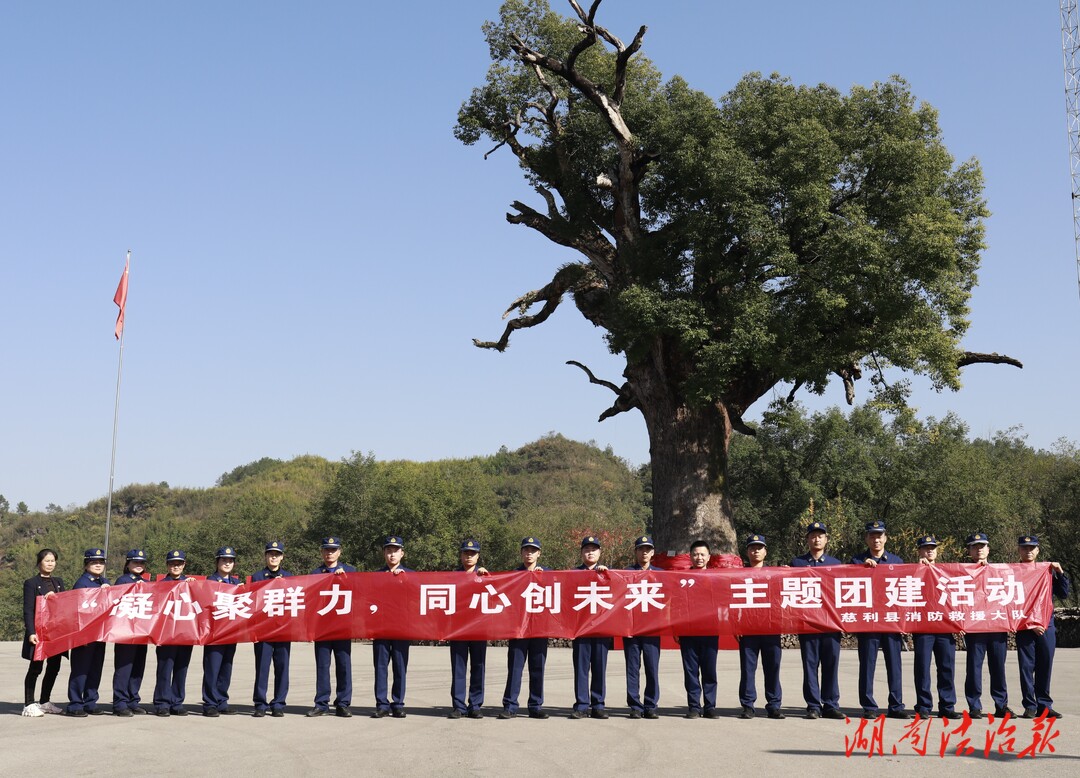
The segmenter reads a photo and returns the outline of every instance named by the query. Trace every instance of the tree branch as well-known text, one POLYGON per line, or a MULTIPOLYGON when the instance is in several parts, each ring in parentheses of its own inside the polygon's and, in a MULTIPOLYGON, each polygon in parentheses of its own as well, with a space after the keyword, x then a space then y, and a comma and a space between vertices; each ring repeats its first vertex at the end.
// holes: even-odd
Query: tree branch
POLYGON ((995 352, 990 354, 973 352, 964 352, 962 356, 957 360, 957 367, 962 368, 968 365, 980 363, 1001 364, 1007 364, 1022 369, 1023 365, 1019 360, 1005 355, 1001 355, 995 352))
POLYGON ((565 293, 571 290, 590 275, 588 266, 578 263, 573 263, 560 268, 552 280, 543 288, 529 292, 515 300, 503 314, 504 319, 516 309, 521 315, 508 321, 500 340, 492 342, 473 339, 474 345, 480 348, 492 349, 502 352, 507 348, 510 335, 513 331, 523 328, 530 328, 540 324, 547 320, 560 304, 565 293), (544 307, 535 315, 525 315, 525 311, 534 304, 544 300, 544 307))
POLYGON ((610 382, 596 377, 590 369, 581 363, 570 359, 566 364, 576 366, 586 373, 591 383, 607 387, 618 395, 612 406, 603 412, 598 418, 599 422, 623 412, 640 407, 629 382, 624 383, 621 388, 610 382))

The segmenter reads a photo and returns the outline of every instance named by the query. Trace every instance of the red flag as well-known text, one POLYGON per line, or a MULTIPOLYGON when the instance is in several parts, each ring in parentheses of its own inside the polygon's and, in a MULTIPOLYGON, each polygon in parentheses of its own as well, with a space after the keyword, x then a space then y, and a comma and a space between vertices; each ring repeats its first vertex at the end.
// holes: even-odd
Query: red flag
POLYGON ((128 258, 125 264, 125 269, 122 276, 113 299, 114 303, 120 308, 115 327, 115 338, 119 340, 123 332, 125 312, 128 289, 128 274, 130 258, 128 258))

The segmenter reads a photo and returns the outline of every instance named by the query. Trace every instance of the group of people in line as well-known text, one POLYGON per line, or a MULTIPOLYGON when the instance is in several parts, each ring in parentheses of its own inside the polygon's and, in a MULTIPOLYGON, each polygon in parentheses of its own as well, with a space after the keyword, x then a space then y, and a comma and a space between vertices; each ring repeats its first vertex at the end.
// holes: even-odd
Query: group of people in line
MULTIPOLYGON (((31 660, 25 680, 25 717, 63 713, 76 717, 104 714, 98 696, 107 644, 97 641, 71 650, 67 706, 59 707, 50 700, 63 655, 34 661, 36 597, 51 597, 65 588, 54 574, 57 553, 43 548, 37 555, 37 575, 24 582, 24 658, 31 660), (44 670, 40 696, 36 695, 37 680, 44 670)), ((114 645, 113 714, 122 717, 151 713, 161 717, 188 715, 184 703, 192 646, 156 646, 157 667, 152 711, 142 707, 140 694, 148 650, 146 645, 114 645)), ((799 634, 806 718, 842 719, 838 678, 841 632, 799 634)), ((945 633, 914 634, 916 715, 930 719, 935 713, 930 660, 936 662, 937 716, 948 719, 963 718, 956 708, 954 635, 945 633)), ((902 698, 901 633, 858 633, 859 699, 863 718, 877 718, 880 710, 872 692, 878 652, 884 655, 888 685, 887 718, 910 719, 902 698)), ((1059 717, 1049 691, 1056 639, 1053 618, 1046 627, 1016 633, 1024 718, 1059 717)), ((1005 671, 1007 632, 966 633, 967 659, 964 690, 969 717, 982 718, 982 667, 987 662, 995 717, 1017 716, 1008 706, 1005 671)), ((763 665, 766 716, 783 720, 780 676, 781 636, 740 636, 739 719, 755 718, 757 665, 763 665)), ((544 677, 548 638, 510 639, 507 656, 507 677, 498 719, 517 718, 523 674, 528 667, 527 716, 544 720, 544 677)), ((315 641, 316 694, 308 716, 352 717, 351 639, 315 641)), ((716 718, 718 635, 678 637, 687 701, 687 718, 716 718)), ((573 640, 574 702, 570 718, 606 718, 606 668, 612 637, 581 637, 573 640)), ((660 636, 623 637, 629 718, 658 719, 660 636)), ((452 719, 483 718, 487 641, 450 641, 452 719)), ((404 718, 410 640, 373 640, 375 718, 404 718)), ((254 717, 284 717, 289 684, 291 642, 255 642, 254 717)), ((202 714, 209 717, 236 714, 229 697, 236 645, 206 645, 203 654, 202 714)), ((870 567, 905 562, 885 548, 888 538, 884 522, 874 521, 865 526, 866 549, 848 563, 870 567)), ((845 564, 827 553, 828 527, 819 521, 806 526, 806 553, 791 559, 791 567, 814 567, 845 564)), ((90 549, 84 553, 84 570, 74 589, 108 586, 103 549, 90 549)), ((341 561, 341 539, 328 536, 321 544, 323 562, 312 574, 342 575, 357 569, 341 561)), ((282 568, 285 547, 274 540, 265 546, 265 567, 251 577, 255 582, 294 575, 282 568)), ((238 586, 235 549, 226 545, 216 552, 216 570, 207 580, 238 586)), ((124 572, 114 583, 119 585, 147 580, 147 554, 138 549, 127 552, 124 572)), ((481 576, 489 573, 479 562, 481 547, 476 539, 465 539, 459 548, 459 571, 481 576)), ((389 535, 383 542, 384 573, 404 574, 404 539, 389 535)), ((581 541, 581 570, 605 571, 600 540, 590 535, 581 541)), ((522 539, 520 571, 541 570, 542 543, 534 536, 522 539)), ((764 567, 767 554, 767 537, 753 533, 744 542, 748 568, 764 567)), ((655 547, 650 535, 636 538, 632 570, 651 570, 655 547)), ((981 532, 966 537, 966 548, 972 564, 989 564, 989 538, 981 532)), ((165 581, 185 580, 186 552, 177 549, 167 553, 165 581)), ((1028 534, 1017 539, 1018 563, 1034 563, 1039 556, 1039 538, 1028 534)), ((918 563, 936 565, 938 539, 929 534, 918 539, 918 563)), ((711 559, 709 543, 697 539, 690 547, 691 569, 705 570, 711 559)), ((1051 561, 1054 597, 1067 598, 1071 586, 1059 563, 1051 561)))

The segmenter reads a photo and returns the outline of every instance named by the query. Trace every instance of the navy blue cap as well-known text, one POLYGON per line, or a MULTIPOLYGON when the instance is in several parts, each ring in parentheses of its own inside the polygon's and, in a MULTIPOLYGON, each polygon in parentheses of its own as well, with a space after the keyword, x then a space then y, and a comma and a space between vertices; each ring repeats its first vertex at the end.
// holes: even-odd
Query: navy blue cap
POLYGON ((866 523, 865 528, 865 533, 886 533, 886 526, 884 522, 879 520, 866 523))
POLYGON ((930 534, 930 535, 921 536, 916 542, 918 548, 931 547, 935 547, 939 545, 939 542, 934 535, 930 534))
POLYGON ((383 548, 395 546, 403 548, 404 546, 403 538, 399 536, 385 536, 383 544, 383 548))
POLYGON ((819 531, 828 534, 828 530, 827 525, 820 521, 816 521, 809 524, 806 528, 806 534, 819 531))
POLYGON ((463 539, 458 552, 478 552, 482 549, 480 543, 476 540, 471 538, 463 539))
POLYGON ((216 553, 215 559, 236 559, 235 549, 229 545, 218 549, 216 553))
POLYGON ((581 548, 583 549, 587 546, 594 545, 601 549, 601 544, 599 538, 590 535, 583 538, 581 542, 581 548))
POLYGON ((535 548, 539 551, 542 547, 541 543, 538 538, 532 537, 527 537, 522 539, 521 544, 522 549, 529 547, 535 548))
POLYGON ((760 534, 750 534, 746 539, 744 544, 747 548, 752 545, 758 545, 767 546, 766 537, 760 534))
POLYGON ((84 562, 97 560, 104 561, 106 557, 104 550, 99 548, 94 548, 85 550, 84 555, 84 562))
POLYGON ((144 550, 137 549, 132 549, 127 552, 125 556, 126 561, 130 562, 132 561, 143 562, 147 562, 148 558, 144 550))
POLYGON ((322 538, 321 545, 321 549, 337 549, 341 548, 341 542, 339 537, 331 537, 322 538))
POLYGON ((1038 536, 1034 535, 1019 536, 1017 542, 1018 546, 1026 546, 1039 547, 1040 543, 1038 536))
POLYGON ((177 561, 181 561, 186 562, 186 555, 184 551, 180 550, 171 550, 166 555, 166 563, 177 561))
POLYGON ((977 532, 967 536, 965 543, 968 546, 980 544, 989 544, 989 539, 987 533, 977 532))
POLYGON ((643 535, 638 537, 635 541, 635 549, 643 547, 650 547, 655 548, 655 545, 651 536, 647 535, 643 535))
POLYGON ((274 552, 284 554, 285 549, 284 544, 280 541, 271 541, 266 544, 264 553, 274 552))

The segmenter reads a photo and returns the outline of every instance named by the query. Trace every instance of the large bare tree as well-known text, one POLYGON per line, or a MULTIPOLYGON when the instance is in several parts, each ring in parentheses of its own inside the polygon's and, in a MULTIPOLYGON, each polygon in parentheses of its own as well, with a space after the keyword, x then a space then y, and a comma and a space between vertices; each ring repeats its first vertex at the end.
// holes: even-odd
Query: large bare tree
POLYGON ((987 214, 977 161, 956 165, 942 143, 934 109, 916 102, 900 78, 842 94, 828 86, 801 87, 777 76, 749 75, 717 102, 676 77, 666 81, 640 52, 646 29, 643 25, 627 43, 597 22, 598 0, 587 9, 573 0, 569 19, 552 12, 545 0, 508 0, 484 31, 493 62, 483 83, 462 106, 454 133, 467 145, 485 139, 515 155, 538 197, 537 207, 515 200, 507 217, 576 252, 577 258, 557 268, 550 282, 512 302, 500 340, 475 345, 503 351, 514 331, 544 323, 568 295, 584 318, 605 331, 608 347, 627 359, 620 385, 596 377, 588 367, 572 360, 593 382, 613 390, 616 399, 599 420, 636 408, 644 415, 650 440, 654 504, 653 531, 662 550, 684 551, 693 537, 705 537, 720 551, 736 548, 726 483, 728 446, 733 432, 753 434, 742 418, 752 404, 780 383, 820 394, 833 376, 842 380, 849 404, 864 372, 887 399, 902 401, 906 383, 886 384, 889 368, 928 375, 938 388, 959 388, 958 369, 974 362, 1019 362, 1007 357, 961 351, 987 214))

